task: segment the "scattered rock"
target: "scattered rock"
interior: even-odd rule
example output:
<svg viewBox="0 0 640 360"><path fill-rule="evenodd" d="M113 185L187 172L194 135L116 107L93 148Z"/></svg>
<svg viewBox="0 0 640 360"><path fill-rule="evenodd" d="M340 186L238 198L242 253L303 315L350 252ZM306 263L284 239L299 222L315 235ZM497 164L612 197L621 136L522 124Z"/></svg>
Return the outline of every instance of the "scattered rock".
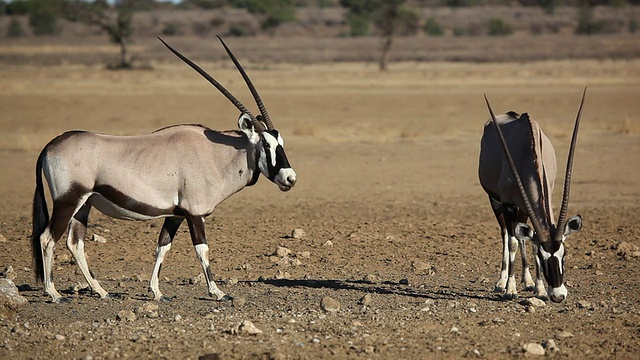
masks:
<svg viewBox="0 0 640 360"><path fill-rule="evenodd" d="M56 334L55 337L55 339L59 341L63 341L65 340L65 336L60 334Z"/></svg>
<svg viewBox="0 0 640 360"><path fill-rule="evenodd" d="M527 354L539 356L544 356L546 353L545 349L540 344L536 343L528 343L524 345L523 346L523 351Z"/></svg>
<svg viewBox="0 0 640 360"><path fill-rule="evenodd" d="M97 234L93 234L92 239L92 241L100 243L105 243L107 242L106 238L103 237Z"/></svg>
<svg viewBox="0 0 640 360"><path fill-rule="evenodd" d="M449 331L453 333L458 333L459 331L459 330L454 324L450 329Z"/></svg>
<svg viewBox="0 0 640 360"><path fill-rule="evenodd" d="M359 303L365 307L370 305L372 300L372 295L370 294L366 294L360 299Z"/></svg>
<svg viewBox="0 0 640 360"><path fill-rule="evenodd" d="M368 274L364 276L363 281L363 282L371 284L375 284L375 283L379 282L379 279L376 275L372 274Z"/></svg>
<svg viewBox="0 0 640 360"><path fill-rule="evenodd" d="M4 268L2 272L0 272L0 278L6 278L10 280L15 280L16 276L16 274L12 266L8 266Z"/></svg>
<svg viewBox="0 0 640 360"><path fill-rule="evenodd" d="M8 242L7 238L1 234L0 235L0 243L4 243Z"/></svg>
<svg viewBox="0 0 640 360"><path fill-rule="evenodd" d="M20 295L18 289L15 285L11 279L5 278L0 278L0 309L6 308L12 310L17 310L22 307L28 303L27 299Z"/></svg>
<svg viewBox="0 0 640 360"><path fill-rule="evenodd" d="M292 231L291 237L295 239L301 239L305 237L306 235L305 231L303 229L297 228Z"/></svg>
<svg viewBox="0 0 640 360"><path fill-rule="evenodd" d="M549 351L555 353L555 352L559 352L560 350L553 339L548 339L544 344L544 348Z"/></svg>
<svg viewBox="0 0 640 360"><path fill-rule="evenodd" d="M290 277L290 273L281 270L277 270L275 275L275 279L280 280L285 279L289 279Z"/></svg>
<svg viewBox="0 0 640 360"><path fill-rule="evenodd" d="M561 332L557 333L555 337L558 339L562 339L569 338L574 336L571 332L565 331L559 331Z"/></svg>
<svg viewBox="0 0 640 360"><path fill-rule="evenodd" d="M580 300L577 302L577 306L582 309L586 309L593 310L594 308L591 302L584 300Z"/></svg>
<svg viewBox="0 0 640 360"><path fill-rule="evenodd" d="M247 320L244 320L235 327L230 330L231 335L244 335L242 334L251 335L257 335L263 332L263 331L257 328L251 321Z"/></svg>
<svg viewBox="0 0 640 360"><path fill-rule="evenodd" d="M333 246L333 242L329 240L327 240L323 245L323 246L327 246L329 247Z"/></svg>
<svg viewBox="0 0 640 360"><path fill-rule="evenodd" d="M240 308L240 307L244 306L246 302L245 298L241 297L234 297L232 301L233 306L236 307Z"/></svg>
<svg viewBox="0 0 640 360"><path fill-rule="evenodd" d="M431 265L420 260L415 260L411 262L411 266L414 271L419 273L427 271L431 269L432 267Z"/></svg>
<svg viewBox="0 0 640 360"><path fill-rule="evenodd" d="M408 286L409 284L410 286L410 283L408 279L404 278L400 280L399 283L399 284Z"/></svg>
<svg viewBox="0 0 640 360"><path fill-rule="evenodd" d="M177 313L174 317L174 322L178 322L182 321L182 316L178 314Z"/></svg>
<svg viewBox="0 0 640 360"><path fill-rule="evenodd" d="M311 255L310 251L303 251L296 254L296 257L298 257L302 258L307 259L311 257Z"/></svg>
<svg viewBox="0 0 640 360"><path fill-rule="evenodd" d="M634 244L628 242L622 241L615 245L615 250L617 250L617 254L625 259L633 258L637 258L640 257L640 248Z"/></svg>
<svg viewBox="0 0 640 360"><path fill-rule="evenodd" d="M204 274L205 273L199 273L198 275L190 279L189 278L189 283L194 285L205 284L206 284L206 278Z"/></svg>
<svg viewBox="0 0 640 360"><path fill-rule="evenodd" d="M130 322L134 322L137 318L134 312L130 310L122 310L118 312L117 317L116 315L117 320Z"/></svg>
<svg viewBox="0 0 640 360"><path fill-rule="evenodd" d="M285 257L291 254L291 250L290 250L287 248L281 246L277 246L276 250L274 254L280 257Z"/></svg>
<svg viewBox="0 0 640 360"><path fill-rule="evenodd" d="M521 300L521 304L525 306L537 307L541 307L546 306L546 304L543 300L533 297L525 299L522 302Z"/></svg>
<svg viewBox="0 0 640 360"><path fill-rule="evenodd" d="M334 313L339 311L340 309L340 303L336 300L330 297L326 296L321 301L321 309L325 311Z"/></svg>
<svg viewBox="0 0 640 360"><path fill-rule="evenodd" d="M156 318L159 316L158 311L159 307L157 303L155 302L146 302L136 308L134 312L139 316L143 316L151 318Z"/></svg>
<svg viewBox="0 0 640 360"><path fill-rule="evenodd" d="M77 282L69 286L69 290L75 294L76 294L86 289L89 290L90 290L89 284L84 281L80 282Z"/></svg>

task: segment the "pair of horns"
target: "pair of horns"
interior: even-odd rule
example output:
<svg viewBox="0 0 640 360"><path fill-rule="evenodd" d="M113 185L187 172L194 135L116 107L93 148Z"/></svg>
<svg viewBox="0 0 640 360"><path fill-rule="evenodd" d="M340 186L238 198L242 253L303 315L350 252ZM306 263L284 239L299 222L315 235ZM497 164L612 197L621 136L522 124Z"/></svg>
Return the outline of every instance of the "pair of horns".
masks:
<svg viewBox="0 0 640 360"><path fill-rule="evenodd" d="M261 133L266 130L263 123L266 124L268 131L274 129L273 124L259 95L254 85L236 58L221 37L217 36L231 59L242 76L254 98L261 114L257 118L234 96L223 86L195 63L166 43L162 38L158 37L159 40L172 52L211 83L215 87L243 113L249 115L256 130Z"/></svg>
<svg viewBox="0 0 640 360"><path fill-rule="evenodd" d="M555 235L553 240L557 242L561 241L566 221L570 191L570 187L573 162L578 131L587 88L585 87L583 93L579 109L576 118L568 157L563 190L563 195ZM540 220L533 211L531 201L519 175L497 120L485 94L484 97L494 125L495 125L501 143L511 170L516 181L535 231L544 242L551 237L547 230L541 226Z"/></svg>

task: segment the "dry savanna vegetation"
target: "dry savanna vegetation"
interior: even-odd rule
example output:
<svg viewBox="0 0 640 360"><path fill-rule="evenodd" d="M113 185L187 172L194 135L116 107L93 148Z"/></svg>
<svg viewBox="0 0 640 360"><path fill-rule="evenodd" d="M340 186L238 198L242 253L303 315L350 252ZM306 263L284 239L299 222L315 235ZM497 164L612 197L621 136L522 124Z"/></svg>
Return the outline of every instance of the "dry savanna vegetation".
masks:
<svg viewBox="0 0 640 360"><path fill-rule="evenodd" d="M552 16L535 7L486 6L451 9L438 7L421 9L421 25L432 15L447 27L444 36L397 36L386 71L379 71L380 36L351 37L339 35L349 30L341 8L298 8L296 17L311 20L283 24L273 32L242 36L220 32L248 71L286 143L287 155L298 176L298 185L284 194L265 178L222 203L206 221L212 271L219 286L235 300L221 303L210 299L185 225L180 229L163 265L159 289L173 300L155 303L148 287L161 220L130 222L111 219L93 210L85 240L89 266L104 288L117 297L104 300L91 293L61 238L55 251L54 280L69 303L53 304L33 276L30 248L31 212L37 154L51 138L67 130L78 129L122 135L143 134L172 124L199 123L217 130L236 128L237 110L210 85L171 54L154 38L157 34L195 60L253 110L251 95L211 31L199 35L192 24L255 16L236 9L199 10L157 10L133 16L145 33L136 33L129 48L135 66L124 71L108 71L104 66L118 58L118 48L103 34L76 23L62 22L62 33L51 37L27 36L0 40L0 268L28 302L15 309L0 308L0 358L102 359L119 358L215 359L420 358L516 358L540 355L562 358L636 358L640 348L640 263L638 219L640 204L640 65L637 35L629 31L579 36L567 25L557 32L531 32L533 24L571 24L576 9L560 7ZM567 239L566 280L568 299L562 303L536 303L519 284L519 299L507 301L492 291L500 273L501 248L498 225L477 178L479 140L488 115L482 94L487 94L496 112L527 112L537 120L556 148L559 169L564 169L573 124L583 88L589 85L575 157L569 214L582 214L584 229ZM454 35L453 29L499 13L515 30L508 36ZM556 208L561 198L563 171L559 171L553 198ZM176 35L161 34L168 20L182 24ZM596 7L596 14L619 14L620 9ZM626 22L638 11L631 5L624 10ZM5 28L7 17L0 17L0 30Z"/></svg>

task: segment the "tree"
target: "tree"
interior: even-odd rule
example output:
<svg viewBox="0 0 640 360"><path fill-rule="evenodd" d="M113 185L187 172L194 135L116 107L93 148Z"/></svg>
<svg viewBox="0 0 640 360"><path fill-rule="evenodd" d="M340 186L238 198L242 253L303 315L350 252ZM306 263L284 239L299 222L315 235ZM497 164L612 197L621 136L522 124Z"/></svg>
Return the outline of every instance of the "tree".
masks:
<svg viewBox="0 0 640 360"><path fill-rule="evenodd" d="M383 39L382 44L381 55L379 61L379 68L383 71L387 69L388 58L393 42L395 35L400 32L405 34L416 33L418 30L419 15L414 11L402 7L407 0L340 0L340 5L348 9L347 16L351 25L352 35L354 32L354 23L359 23L365 20L369 22L373 22L377 31Z"/></svg>
<svg viewBox="0 0 640 360"><path fill-rule="evenodd" d="M65 1L63 14L71 21L78 21L98 28L107 33L111 41L120 47L120 58L118 63L108 67L112 69L127 69L133 67L129 59L128 61L128 53L127 46L130 41L133 32L132 23L133 11L131 6L131 2L124 1L116 3L113 10L106 0L95 0L90 3L81 0Z"/></svg>
<svg viewBox="0 0 640 360"><path fill-rule="evenodd" d="M265 16L261 22L261 26L263 30L273 30L283 23L295 20L295 10L296 0L233 0L229 1L232 6L239 8L245 8L250 13Z"/></svg>

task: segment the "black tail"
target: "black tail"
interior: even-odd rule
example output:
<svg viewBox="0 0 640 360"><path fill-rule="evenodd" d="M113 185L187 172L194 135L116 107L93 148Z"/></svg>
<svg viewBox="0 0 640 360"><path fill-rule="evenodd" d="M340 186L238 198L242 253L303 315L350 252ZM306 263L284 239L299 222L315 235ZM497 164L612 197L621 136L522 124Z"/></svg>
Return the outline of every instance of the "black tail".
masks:
<svg viewBox="0 0 640 360"><path fill-rule="evenodd" d="M42 161L45 151L43 151L38 158L36 166L36 186L33 203L32 228L32 237L31 241L33 262L35 275L38 282L44 281L44 272L43 255L40 241L40 237L45 230L49 221L49 217L42 179Z"/></svg>

